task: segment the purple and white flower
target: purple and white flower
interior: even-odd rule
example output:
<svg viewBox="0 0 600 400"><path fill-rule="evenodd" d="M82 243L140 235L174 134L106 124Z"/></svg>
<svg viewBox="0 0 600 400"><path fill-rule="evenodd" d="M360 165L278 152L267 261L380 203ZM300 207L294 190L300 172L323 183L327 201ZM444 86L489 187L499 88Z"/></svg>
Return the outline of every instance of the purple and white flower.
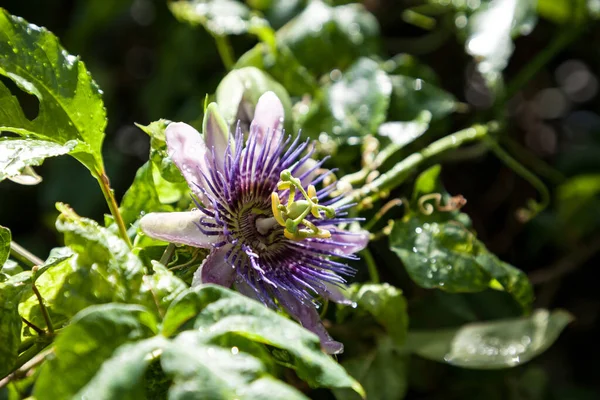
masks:
<svg viewBox="0 0 600 400"><path fill-rule="evenodd" d="M330 172L319 174L322 162L314 162L309 144L285 135L282 128L284 112L281 102L273 92L266 92L258 101L246 141L239 126L232 136L213 102L207 108L202 135L189 125L182 123L171 123L166 130L168 154L181 171L197 200L197 209L187 212L151 213L144 216L140 224L143 231L152 238L212 250L194 276L193 284L212 283L228 287L233 286L240 292L273 308L281 307L304 326L319 335L324 350L332 354L343 351L343 345L333 340L322 325L315 304L315 295L340 303L349 304L339 289L345 285L344 275L352 275L354 271L342 260L358 258L352 255L367 246L368 232L349 232L336 226L352 222L346 215L347 206L336 208L336 198L329 198L336 186L329 185L316 190Z"/></svg>

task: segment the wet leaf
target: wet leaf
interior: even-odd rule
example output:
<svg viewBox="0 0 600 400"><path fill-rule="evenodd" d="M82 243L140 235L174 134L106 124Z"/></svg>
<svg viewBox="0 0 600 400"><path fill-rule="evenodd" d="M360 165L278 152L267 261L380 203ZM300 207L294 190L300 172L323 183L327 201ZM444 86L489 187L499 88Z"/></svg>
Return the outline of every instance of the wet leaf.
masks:
<svg viewBox="0 0 600 400"><path fill-rule="evenodd" d="M286 126L291 126L291 101L287 92L283 86L272 78L266 73L254 67L247 67L233 70L225 76L217 88L216 93L216 101L222 116L233 133L238 121L244 131L247 131L254 116L254 110L259 98L267 91L273 91L281 101L284 109L285 119Z"/></svg>
<svg viewBox="0 0 600 400"><path fill-rule="evenodd" d="M512 367L525 363L543 352L556 341L561 332L574 318L568 313L561 310L550 312L546 310L537 310L528 317L487 322L467 324L459 328L433 331L415 331L410 333L408 339L406 347L420 356L437 361L444 362L461 367L479 369L494 369Z"/></svg>
<svg viewBox="0 0 600 400"><path fill-rule="evenodd" d="M10 245L12 240L11 231L7 228L0 225L0 268L6 261L10 253Z"/></svg>
<svg viewBox="0 0 600 400"><path fill-rule="evenodd" d="M206 343L201 332L195 331L185 331L171 342L162 355L161 362L163 369L167 374L172 376L173 384L169 390L169 399L199 398L216 399L231 399L235 398L244 399L307 399L302 394L292 387L276 381L268 376L265 368L260 360L246 353L238 352L236 347L227 349Z"/></svg>
<svg viewBox="0 0 600 400"><path fill-rule="evenodd" d="M341 136L362 136L375 133L380 124L385 121L392 90L391 80L375 61L367 58L361 58L346 71L339 81L333 83L326 89L324 104L332 118L331 126L321 126L321 131L329 132Z"/></svg>
<svg viewBox="0 0 600 400"><path fill-rule="evenodd" d="M431 113L425 110L419 114L415 120L411 121L394 121L381 124L378 129L378 135L382 137L386 137L390 139L391 143L399 148L401 148L417 139L428 130L431 119Z"/></svg>
<svg viewBox="0 0 600 400"><path fill-rule="evenodd" d="M320 1L312 1L302 12L277 32L277 41L289 48L297 60L317 77L330 71L335 68L344 70L361 56L369 56L377 53L379 46L378 40L379 30L378 23L374 16L366 11L361 4L351 4L335 7L331 7Z"/></svg>
<svg viewBox="0 0 600 400"><path fill-rule="evenodd" d="M18 312L18 306L23 292L29 287L31 280L31 273L28 271L9 277L4 281L0 281L0 377L4 377L7 374L12 371L14 364L17 359L19 347L21 343L21 328L22 324L21 317Z"/></svg>
<svg viewBox="0 0 600 400"><path fill-rule="evenodd" d="M17 100L4 85L0 83L0 130L9 131L21 135L64 145L72 141L77 144L70 151L72 155L85 165L93 173L103 169L101 150L106 122L106 117L100 90L79 58L68 54L60 45L57 38L45 29L28 23L21 18L12 16L2 9L0 15L0 54L4 54L0 61L0 73L14 81L21 90L37 97L40 102L38 115L31 121L24 114Z"/></svg>
<svg viewBox="0 0 600 400"><path fill-rule="evenodd" d="M120 205L120 209L125 225L128 226L140 218L143 214L151 212L163 212L174 211L172 206L162 203L159 196L158 191L155 185L153 173L153 164L147 161L143 166L139 168L132 184L124 195Z"/></svg>
<svg viewBox="0 0 600 400"><path fill-rule="evenodd" d="M425 110L430 112L432 121L438 120L446 116L454 111L456 106L456 101L453 95L438 87L430 83L419 78L415 78L401 75L391 75L393 89L388 116L390 120L407 121L411 121L417 119L421 114Z"/></svg>
<svg viewBox="0 0 600 400"><path fill-rule="evenodd" d="M37 398L71 398L77 393L94 377L105 361L112 357L116 349L124 344L153 336L157 328L155 319L147 310L140 306L120 304L105 304L89 307L76 315L68 326L61 331L54 342L54 356L46 360L40 368L33 394ZM113 382L113 386L105 390L118 389L118 382ZM57 376L68 376L70 379L56 379Z"/></svg>
<svg viewBox="0 0 600 400"><path fill-rule="evenodd" d="M408 369L409 357L406 351L399 350L394 344L393 340L386 336L378 338L376 346L370 352L343 361L342 366L355 378L359 381L364 388L368 399L373 400L402 399L408 388ZM347 391L335 390L334 393L338 400L355 399L358 397Z"/></svg>
<svg viewBox="0 0 600 400"><path fill-rule="evenodd" d="M252 13L250 9L244 4L233 0L182 0L168 3L170 10L178 19L193 25L201 25L210 33L214 36L235 35L247 33L255 34L263 41L272 45L275 41L274 32L266 20Z"/></svg>
<svg viewBox="0 0 600 400"><path fill-rule="evenodd" d="M536 0L492 0L488 5L479 9L469 18L468 31L465 47L467 52L473 56L478 62L478 69L492 85L499 78L499 74L507 65L514 48L512 40L513 36L526 35L533 29L536 21Z"/></svg>
<svg viewBox="0 0 600 400"><path fill-rule="evenodd" d="M362 388L331 358L325 355L321 350L318 337L304 328L269 309L262 304L220 286L207 285L194 287L184 292L172 303L165 316L161 330L165 336L170 336L183 328L193 328L202 331L201 339L207 344L220 343L223 338L232 335L240 336L275 348L272 353L278 361L294 369L300 378L315 387L330 387L351 388L362 395Z"/></svg>
<svg viewBox="0 0 600 400"><path fill-rule="evenodd" d="M296 58L289 48L278 42L275 50L263 43L258 43L256 46L241 56L234 67L240 69L246 67L255 67L266 72L278 82L280 82L290 95L297 96L301 96L307 94L311 94L318 90L319 86L315 78Z"/></svg>
<svg viewBox="0 0 600 400"><path fill-rule="evenodd" d="M130 343L126 343L117 348L109 359L103 362L98 371L86 385L76 394L76 398L87 399L106 399L133 400L145 398L144 375L149 365L168 343L167 339L161 336L154 337Z"/></svg>
<svg viewBox="0 0 600 400"><path fill-rule="evenodd" d="M338 311L338 317L341 323L352 315L355 319L361 313L366 312L374 318L376 322L383 327L393 342L400 346L405 340L408 327L408 319L406 299L403 297L402 291L386 283L383 284L353 284L348 288L346 296L356 304L356 308L344 307Z"/></svg>
<svg viewBox="0 0 600 400"><path fill-rule="evenodd" d="M426 215L418 204L419 198L429 193L438 193L443 199L442 204L447 204L448 195L439 182L440 166L433 166L417 178L411 204L414 204L412 212L403 219L396 222L390 236L390 248L399 256L411 278L419 285L425 288L436 288L449 292L479 292L489 288L507 291L527 311L533 300L533 290L527 276L520 270L500 260L492 254L487 249L468 228L471 224L469 217L457 211L445 212L435 211L432 205L432 215Z"/></svg>
<svg viewBox="0 0 600 400"><path fill-rule="evenodd" d="M70 141L62 145L52 142L43 140L5 138L0 138L0 181L21 175L23 170L27 167L41 165L45 158L52 157L69 153L76 145L76 141Z"/></svg>
<svg viewBox="0 0 600 400"><path fill-rule="evenodd" d="M164 314L173 300L179 296L188 287L181 279L177 277L163 265L156 261L152 260L152 265L154 273L151 275L145 275L143 280L142 291L148 291L151 303L158 308L159 315L164 315Z"/></svg>
<svg viewBox="0 0 600 400"><path fill-rule="evenodd" d="M507 291L527 310L533 300L533 291L525 274L516 268L496 259L475 236L458 221L434 221L419 215L412 215L407 219L396 222L390 236L390 248L399 256L411 278L420 286L427 288L436 288L450 292L477 292L490 288Z"/></svg>

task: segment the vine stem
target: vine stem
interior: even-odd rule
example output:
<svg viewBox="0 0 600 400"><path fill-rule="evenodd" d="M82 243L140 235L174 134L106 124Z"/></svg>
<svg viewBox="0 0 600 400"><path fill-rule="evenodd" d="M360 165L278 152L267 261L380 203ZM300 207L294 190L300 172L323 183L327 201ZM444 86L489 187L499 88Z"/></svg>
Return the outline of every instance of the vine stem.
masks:
<svg viewBox="0 0 600 400"><path fill-rule="evenodd" d="M232 70L235 63L233 52L232 48L227 37L223 35L215 35L214 37L217 49L223 63L227 70Z"/></svg>
<svg viewBox="0 0 600 400"><path fill-rule="evenodd" d="M101 188L107 204L114 219L118 227L120 234L122 238L130 248L132 248L132 244L130 240L122 217L119 210L113 191L110 187L110 182L108 177L102 169L97 175L97 179Z"/></svg>
<svg viewBox="0 0 600 400"><path fill-rule="evenodd" d="M30 266L33 267L37 265L43 265L44 261L27 250L14 241L11 241L10 246L11 255L16 259L21 262Z"/></svg>
<svg viewBox="0 0 600 400"><path fill-rule="evenodd" d="M2 379L0 381L0 388L4 387L14 379L19 377L31 369L42 363L53 350L53 348L48 349L45 351L41 351L49 345L49 343L37 343L24 352L17 360L14 371Z"/></svg>
<svg viewBox="0 0 600 400"><path fill-rule="evenodd" d="M367 248L362 250L361 254L367 266L371 282L376 284L380 282L380 279L377 267L373 256L369 249Z"/></svg>
<svg viewBox="0 0 600 400"><path fill-rule="evenodd" d="M387 172L361 188L353 191L333 205L336 208L368 198L371 202L376 200L381 196L382 192L387 192L403 183L413 171L427 160L451 149L456 148L466 143L483 139L492 130L496 129L496 123L492 123L485 125L476 125L454 133L439 139L420 151L412 154L398 163Z"/></svg>

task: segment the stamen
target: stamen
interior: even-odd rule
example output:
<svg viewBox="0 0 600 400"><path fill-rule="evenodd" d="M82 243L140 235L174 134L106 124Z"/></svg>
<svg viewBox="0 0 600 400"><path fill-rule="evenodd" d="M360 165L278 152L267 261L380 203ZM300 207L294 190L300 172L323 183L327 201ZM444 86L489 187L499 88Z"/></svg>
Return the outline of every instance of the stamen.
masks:
<svg viewBox="0 0 600 400"><path fill-rule="evenodd" d="M331 233L327 230L319 227L306 218L310 215L317 219L329 218L335 218L335 210L331 207L319 204L318 194L314 185L309 185L306 191L303 187L300 179L293 177L289 169L281 171L280 180L277 185L277 190L289 190L288 201L287 205L282 204L278 194L274 191L271 196L272 202L272 209L276 222L285 228L284 233L285 237L292 240L300 240L308 238L318 238L325 239L331 237ZM296 192L300 193L304 199L300 200L295 200Z"/></svg>

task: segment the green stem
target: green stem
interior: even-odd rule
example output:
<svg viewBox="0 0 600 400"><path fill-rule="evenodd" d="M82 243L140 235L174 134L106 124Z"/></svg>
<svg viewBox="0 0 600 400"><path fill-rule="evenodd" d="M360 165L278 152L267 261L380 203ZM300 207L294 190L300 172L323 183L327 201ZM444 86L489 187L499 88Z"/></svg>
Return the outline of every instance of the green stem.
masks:
<svg viewBox="0 0 600 400"><path fill-rule="evenodd" d="M550 195L547 187L539 178L525 167L498 145L498 143L493 139L488 137L486 142L492 151L503 163L528 182L538 191L541 197L541 201L539 203L531 199L529 206L530 215L526 216L526 220L531 218L546 208L550 202Z"/></svg>
<svg viewBox="0 0 600 400"><path fill-rule="evenodd" d="M505 135L500 138L500 139L510 152L520 159L523 163L527 165L539 175L555 184L559 184L565 181L565 176L559 171L538 157L531 151L513 139Z"/></svg>
<svg viewBox="0 0 600 400"><path fill-rule="evenodd" d="M431 158L447 151L458 147L466 143L483 139L492 128L492 124L486 125L475 125L469 128L459 131L435 141L419 152L414 153L398 163L387 172L381 175L372 182L352 192L347 196L335 203L334 207L338 207L356 202L369 197L373 202L381 196L381 192L389 191L403 183L414 170Z"/></svg>
<svg viewBox="0 0 600 400"><path fill-rule="evenodd" d="M160 261L159 261L162 265L167 266L173 254L175 249L175 245L173 243L169 243L162 256L161 257Z"/></svg>
<svg viewBox="0 0 600 400"><path fill-rule="evenodd" d="M32 286L33 291L38 301L44 319L49 333L54 335L54 328L50 317L47 309L45 305L42 297L34 282Z"/></svg>
<svg viewBox="0 0 600 400"><path fill-rule="evenodd" d="M108 177L104 171L102 171L97 173L97 179L102 191L110 211L118 227L120 234L122 238L131 249L132 245L130 240L122 217L119 210L113 191L110 187L110 183Z"/></svg>
<svg viewBox="0 0 600 400"><path fill-rule="evenodd" d="M218 35L214 37L219 54L223 63L227 70L233 69L235 62L233 51L227 36Z"/></svg>
<svg viewBox="0 0 600 400"><path fill-rule="evenodd" d="M30 266L31 267L38 265L43 265L45 262L15 242L11 240L10 247L11 255L16 259L22 263Z"/></svg>
<svg viewBox="0 0 600 400"><path fill-rule="evenodd" d="M376 284L380 282L380 279L376 264L374 259L369 249L365 248L366 249L362 250L361 254L364 260L367 265L368 270L370 279L372 283L376 283Z"/></svg>

